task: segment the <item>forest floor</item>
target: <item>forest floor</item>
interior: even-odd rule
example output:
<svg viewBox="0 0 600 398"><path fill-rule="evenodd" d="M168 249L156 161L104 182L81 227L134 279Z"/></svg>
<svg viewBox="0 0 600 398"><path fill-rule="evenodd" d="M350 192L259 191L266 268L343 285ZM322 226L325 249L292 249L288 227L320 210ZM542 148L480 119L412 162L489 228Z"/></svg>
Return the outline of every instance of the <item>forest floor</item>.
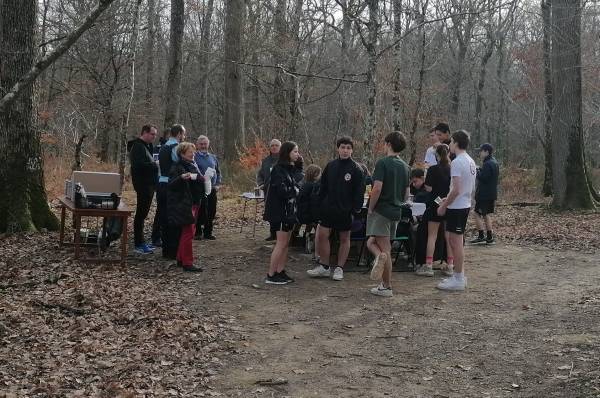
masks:
<svg viewBox="0 0 600 398"><path fill-rule="evenodd" d="M265 226L260 226L255 239L239 230L240 210L238 201L223 203L215 241L195 241L195 249L206 272L190 275L161 260L159 254L144 256L130 254L128 266L86 265L70 261L70 250L57 247L57 233L0 237L0 396L210 396L245 397L600 397L600 276L599 257L600 215L596 213L552 214L540 207L498 207L498 245L466 248L469 289L462 293L445 293L434 289L439 277L421 278L409 273L394 273L394 297L387 299L370 295L367 290L374 285L365 274L347 272L342 282L309 279L305 272L311 265L310 258L300 251L292 251L288 272L297 282L283 287L263 284L271 247L264 242Z"/></svg>

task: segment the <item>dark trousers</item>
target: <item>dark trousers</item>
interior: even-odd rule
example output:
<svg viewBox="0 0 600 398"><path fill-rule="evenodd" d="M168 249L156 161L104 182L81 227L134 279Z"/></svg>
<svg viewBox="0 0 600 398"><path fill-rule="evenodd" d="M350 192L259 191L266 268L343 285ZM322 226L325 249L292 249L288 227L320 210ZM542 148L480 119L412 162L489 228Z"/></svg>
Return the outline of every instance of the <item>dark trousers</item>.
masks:
<svg viewBox="0 0 600 398"><path fill-rule="evenodd" d="M134 241L136 247L145 243L144 232L144 223L150 209L154 195L156 189L154 185L143 185L139 186L133 186L136 192L137 198L136 210L134 218Z"/></svg>
<svg viewBox="0 0 600 398"><path fill-rule="evenodd" d="M203 230L204 237L210 237L213 233L213 226L214 220L216 216L217 206L217 192L213 189L210 194L203 199L200 208L198 219L196 226L196 235L201 235Z"/></svg>
<svg viewBox="0 0 600 398"><path fill-rule="evenodd" d="M158 223L160 227L160 233L162 240L162 253L163 257L168 258L175 259L177 253L179 240L181 231L180 227L169 225L168 218L167 195L167 183L159 183L157 190L157 205Z"/></svg>

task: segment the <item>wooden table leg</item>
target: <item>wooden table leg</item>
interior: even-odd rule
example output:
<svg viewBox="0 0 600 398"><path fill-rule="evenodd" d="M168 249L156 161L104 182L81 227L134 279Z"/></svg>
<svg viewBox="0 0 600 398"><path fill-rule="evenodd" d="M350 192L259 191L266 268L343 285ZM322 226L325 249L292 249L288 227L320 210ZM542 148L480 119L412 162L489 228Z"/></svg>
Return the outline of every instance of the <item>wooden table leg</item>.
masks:
<svg viewBox="0 0 600 398"><path fill-rule="evenodd" d="M243 225L245 221L244 219L245 217L246 207L247 203L247 199L244 199L244 203L243 212L240 225L240 233L244 232L243 231Z"/></svg>
<svg viewBox="0 0 600 398"><path fill-rule="evenodd" d="M123 224L122 228L121 247L121 261L120 263L122 267L126 264L127 248L128 235L127 231L128 223L128 216L123 216L121 220Z"/></svg>
<svg viewBox="0 0 600 398"><path fill-rule="evenodd" d="M65 206L62 206L61 209L60 231L60 239L59 243L61 247L62 246L64 245L64 236L65 224L66 210Z"/></svg>
<svg viewBox="0 0 600 398"><path fill-rule="evenodd" d="M81 215L73 211L74 225L74 257L76 260L79 259L80 255L80 245L81 235L80 237L81 231L80 232L81 226Z"/></svg>

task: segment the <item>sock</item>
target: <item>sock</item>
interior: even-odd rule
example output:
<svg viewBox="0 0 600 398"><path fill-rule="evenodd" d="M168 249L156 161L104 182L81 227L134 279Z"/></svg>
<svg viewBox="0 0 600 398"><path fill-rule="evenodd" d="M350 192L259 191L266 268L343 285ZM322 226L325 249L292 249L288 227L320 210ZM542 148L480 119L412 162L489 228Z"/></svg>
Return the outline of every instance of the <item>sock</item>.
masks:
<svg viewBox="0 0 600 398"><path fill-rule="evenodd" d="M454 257L452 256L448 256L447 259L447 264L452 267L453 267L453 261Z"/></svg>
<svg viewBox="0 0 600 398"><path fill-rule="evenodd" d="M480 239L484 239L484 232L483 230L479 230L478 233L478 238Z"/></svg>
<svg viewBox="0 0 600 398"><path fill-rule="evenodd" d="M428 267L432 267L433 257L431 256L426 256L426 266Z"/></svg>
<svg viewBox="0 0 600 398"><path fill-rule="evenodd" d="M462 280L464 277L464 271L460 272L461 273L456 272L454 273L454 277L459 280Z"/></svg>
<svg viewBox="0 0 600 398"><path fill-rule="evenodd" d="M487 231L487 240L492 240L493 238L492 231Z"/></svg>

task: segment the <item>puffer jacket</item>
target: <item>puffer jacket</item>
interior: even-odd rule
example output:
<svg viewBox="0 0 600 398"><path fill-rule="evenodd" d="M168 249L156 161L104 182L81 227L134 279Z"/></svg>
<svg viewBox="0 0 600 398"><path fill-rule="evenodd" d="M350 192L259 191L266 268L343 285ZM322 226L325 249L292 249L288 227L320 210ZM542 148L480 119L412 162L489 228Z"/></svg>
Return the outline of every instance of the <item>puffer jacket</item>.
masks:
<svg viewBox="0 0 600 398"><path fill-rule="evenodd" d="M269 187L265 205L264 219L272 223L277 223L294 224L298 222L297 212L297 198L299 190L298 182L294 178L294 174L296 169L294 165L277 163L272 169L269 181Z"/></svg>

